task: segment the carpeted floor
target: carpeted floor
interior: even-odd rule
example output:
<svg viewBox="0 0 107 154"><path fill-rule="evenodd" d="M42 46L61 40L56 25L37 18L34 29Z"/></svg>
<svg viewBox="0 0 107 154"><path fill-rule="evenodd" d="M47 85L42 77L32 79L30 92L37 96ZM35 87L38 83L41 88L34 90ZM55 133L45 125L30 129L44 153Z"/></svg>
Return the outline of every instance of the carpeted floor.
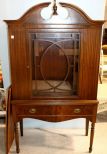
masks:
<svg viewBox="0 0 107 154"><path fill-rule="evenodd" d="M26 128L28 129L24 129L24 137L20 137L20 154L83 154L87 153L88 154L89 142L90 138L90 134L89 133L88 137L83 134L85 134L85 130L83 129L66 129L62 128L58 129L54 128L55 129L50 128L48 129L42 129L38 128L30 129ZM107 152L107 145L106 147L107 141L107 111L100 113L97 117L97 121L95 129L95 134L94 141L93 150L92 154L106 154ZM0 154L5 154L5 144L3 136L4 132L5 125L0 125L2 126L0 129ZM9 154L16 154L15 149L15 144L13 144L11 150Z"/></svg>
<svg viewBox="0 0 107 154"><path fill-rule="evenodd" d="M24 137L20 137L20 154L88 154L89 143L90 135L86 136L84 136L85 130L83 129L50 129L41 129L37 128L39 129L24 129ZM93 150L92 154L107 154L107 123L97 123L96 126L95 136L94 139ZM14 143L9 154L16 154L15 150L15 146Z"/></svg>
<svg viewBox="0 0 107 154"><path fill-rule="evenodd" d="M98 89L97 98L99 102L98 111L98 113L105 111L107 111L107 78L103 78L102 84L98 84Z"/></svg>

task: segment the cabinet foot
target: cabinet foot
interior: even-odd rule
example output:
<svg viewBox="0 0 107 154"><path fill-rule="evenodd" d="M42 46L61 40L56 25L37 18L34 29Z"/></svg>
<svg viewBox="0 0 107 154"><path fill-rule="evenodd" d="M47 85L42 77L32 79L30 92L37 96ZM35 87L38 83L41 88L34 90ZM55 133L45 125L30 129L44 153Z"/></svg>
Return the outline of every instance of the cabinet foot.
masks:
<svg viewBox="0 0 107 154"><path fill-rule="evenodd" d="M91 153L92 152L92 148L89 148L89 153Z"/></svg>

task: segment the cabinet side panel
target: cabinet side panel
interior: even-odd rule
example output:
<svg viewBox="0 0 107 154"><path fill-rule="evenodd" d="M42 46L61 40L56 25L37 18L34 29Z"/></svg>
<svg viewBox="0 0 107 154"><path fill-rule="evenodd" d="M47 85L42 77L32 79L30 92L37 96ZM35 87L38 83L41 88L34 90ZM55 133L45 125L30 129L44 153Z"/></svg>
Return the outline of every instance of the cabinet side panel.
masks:
<svg viewBox="0 0 107 154"><path fill-rule="evenodd" d="M82 30L81 49L80 66L80 68L79 89L80 98L89 99L96 99L97 97L97 91L98 81L99 63L100 54L101 40L101 29L99 28L92 28L88 29L84 29Z"/></svg>
<svg viewBox="0 0 107 154"><path fill-rule="evenodd" d="M27 67L26 50L26 43L25 30L21 29L16 29L16 31L14 27L13 26L13 30L11 30L9 34L10 46L10 52L11 70L12 86L12 99L27 99L29 95L27 94L29 93L28 91L29 89L28 87L29 83L28 85L29 79L29 73Z"/></svg>

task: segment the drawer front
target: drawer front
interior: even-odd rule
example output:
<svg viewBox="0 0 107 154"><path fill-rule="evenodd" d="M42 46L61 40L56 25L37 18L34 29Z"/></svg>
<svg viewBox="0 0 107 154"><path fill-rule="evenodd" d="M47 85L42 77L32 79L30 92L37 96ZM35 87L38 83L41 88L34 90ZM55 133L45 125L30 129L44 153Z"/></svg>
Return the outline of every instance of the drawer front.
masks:
<svg viewBox="0 0 107 154"><path fill-rule="evenodd" d="M58 113L64 115L92 115L93 113L93 106L89 106L79 105L74 105L72 106L66 106L68 107L64 106L59 106L57 112Z"/></svg>
<svg viewBox="0 0 107 154"><path fill-rule="evenodd" d="M35 105L19 105L21 106L17 106L16 113L18 115L50 115L57 114L57 108L53 106L49 106L45 105L47 106L43 105L41 106Z"/></svg>
<svg viewBox="0 0 107 154"><path fill-rule="evenodd" d="M15 106L16 114L19 115L92 115L93 113L94 107L92 105L88 106L82 105L27 105L23 104L25 105L19 105Z"/></svg>

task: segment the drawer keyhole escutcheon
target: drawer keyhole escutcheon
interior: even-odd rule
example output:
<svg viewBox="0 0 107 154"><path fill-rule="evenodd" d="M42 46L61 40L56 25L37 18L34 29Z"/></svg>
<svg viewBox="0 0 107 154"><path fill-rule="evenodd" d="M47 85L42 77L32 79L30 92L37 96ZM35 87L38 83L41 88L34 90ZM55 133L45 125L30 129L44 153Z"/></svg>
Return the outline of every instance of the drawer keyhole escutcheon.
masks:
<svg viewBox="0 0 107 154"><path fill-rule="evenodd" d="M74 113L80 113L81 111L81 109L77 108L75 110L74 108Z"/></svg>
<svg viewBox="0 0 107 154"><path fill-rule="evenodd" d="M36 113L37 110L35 108L31 108L29 111L29 113L33 114Z"/></svg>

